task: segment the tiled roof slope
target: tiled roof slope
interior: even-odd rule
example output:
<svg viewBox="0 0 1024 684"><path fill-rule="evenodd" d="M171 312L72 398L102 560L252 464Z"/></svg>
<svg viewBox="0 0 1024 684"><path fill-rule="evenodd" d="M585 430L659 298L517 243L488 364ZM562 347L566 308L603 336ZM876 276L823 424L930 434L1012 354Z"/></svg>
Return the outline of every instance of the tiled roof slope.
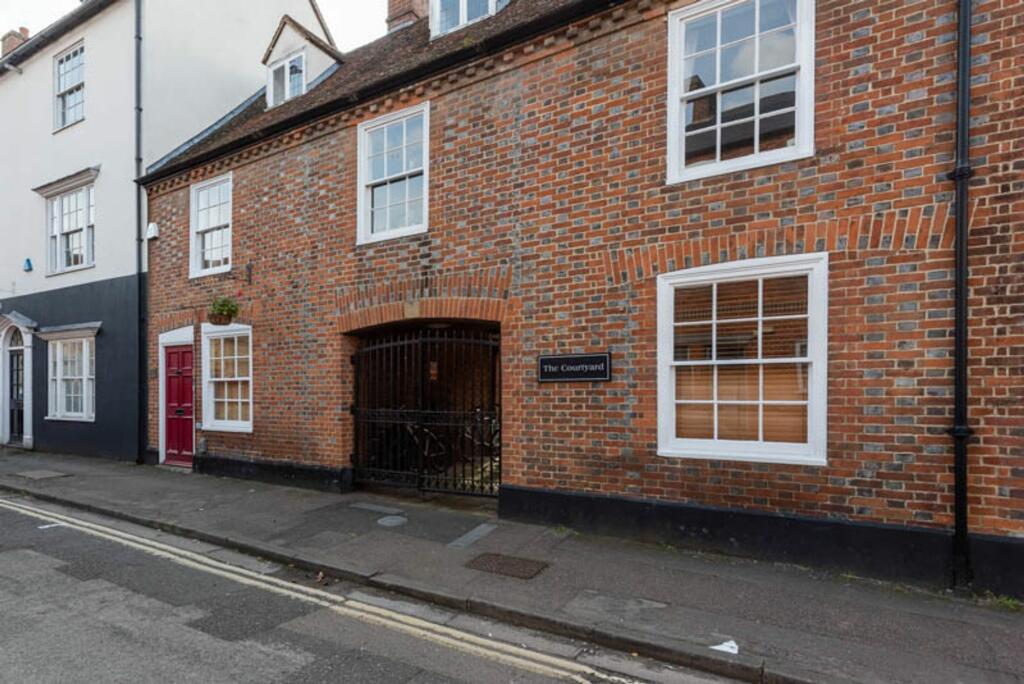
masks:
<svg viewBox="0 0 1024 684"><path fill-rule="evenodd" d="M160 167L140 180L144 183L151 183L331 112L351 107L363 100L504 47L510 44L575 19L621 4L624 0L512 0L508 7L491 17L431 41L428 19L423 19L344 55L344 61L335 72L307 94L268 110L265 101L259 98L197 144L188 148L175 158L165 160Z"/></svg>

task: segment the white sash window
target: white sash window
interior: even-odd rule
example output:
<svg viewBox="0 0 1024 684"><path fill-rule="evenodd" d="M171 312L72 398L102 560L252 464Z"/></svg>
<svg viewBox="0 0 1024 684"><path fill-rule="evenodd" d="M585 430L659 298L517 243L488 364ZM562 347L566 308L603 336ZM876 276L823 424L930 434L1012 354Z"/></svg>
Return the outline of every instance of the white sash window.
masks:
<svg viewBox="0 0 1024 684"><path fill-rule="evenodd" d="M826 463L827 362L827 253L750 260L690 269L658 277L658 340L659 454L666 456L808 464Z"/></svg>
<svg viewBox="0 0 1024 684"><path fill-rule="evenodd" d="M49 385L48 418L63 420L94 421L95 417L95 337L76 339L62 339L50 341L48 345L48 377Z"/></svg>
<svg viewBox="0 0 1024 684"><path fill-rule="evenodd" d="M94 266L95 252L94 238L95 228L95 195L93 185L88 185L48 200L49 228L49 273L54 274Z"/></svg>
<svg viewBox="0 0 1024 684"><path fill-rule="evenodd" d="M810 156L814 150L814 0L704 0L669 14L669 102L668 179L670 183L744 170Z"/></svg>

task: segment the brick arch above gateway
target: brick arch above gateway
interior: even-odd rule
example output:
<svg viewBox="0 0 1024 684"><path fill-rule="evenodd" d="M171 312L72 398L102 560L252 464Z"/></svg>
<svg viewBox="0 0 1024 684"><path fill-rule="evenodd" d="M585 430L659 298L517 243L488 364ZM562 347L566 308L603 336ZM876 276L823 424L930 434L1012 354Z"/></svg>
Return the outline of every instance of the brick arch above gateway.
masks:
<svg viewBox="0 0 1024 684"><path fill-rule="evenodd" d="M504 321L512 278L512 269L506 265L479 269L455 271L439 270L426 272L417 277L381 279L343 286L337 292L338 328L341 333L349 333L368 328L414 319L459 319L498 322Z"/></svg>

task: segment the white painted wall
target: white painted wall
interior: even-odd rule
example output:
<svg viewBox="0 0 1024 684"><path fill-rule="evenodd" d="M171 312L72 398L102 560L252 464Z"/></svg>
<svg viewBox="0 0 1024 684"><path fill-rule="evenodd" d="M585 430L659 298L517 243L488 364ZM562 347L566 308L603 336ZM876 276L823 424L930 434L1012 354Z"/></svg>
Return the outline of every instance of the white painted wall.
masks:
<svg viewBox="0 0 1024 684"><path fill-rule="evenodd" d="M145 15L146 46L144 76L147 85L144 121L146 166L153 163L222 117L266 84L266 70L262 58L284 14L288 14L319 37L325 37L308 0L147 0Z"/></svg>
<svg viewBox="0 0 1024 684"><path fill-rule="evenodd" d="M121 0L21 64L22 74L11 72L0 76L0 120L3 142L0 157L0 299L134 274L136 269L135 250L134 0ZM261 59L282 15L287 13L314 32L323 34L309 0L143 0L143 168L147 167L227 113L265 84L266 72ZM55 276L47 276L46 200L31 190L96 165L101 169L96 181L96 267ZM61 131L53 132L54 57L80 40L85 44L85 120ZM27 274L22 267L27 257L35 268Z"/></svg>
<svg viewBox="0 0 1024 684"><path fill-rule="evenodd" d="M134 173L133 134L133 9L131 0L120 1L21 64L22 74L10 72L0 78L0 112L3 128L3 162L0 167L0 267L0 298L60 288L134 273L135 196L131 181ZM47 277L46 200L31 190L95 165L102 168L94 183L96 194L96 268ZM54 59L65 49L84 39L85 51L85 120L54 133ZM35 267L31 273L23 272L22 265L28 257Z"/></svg>

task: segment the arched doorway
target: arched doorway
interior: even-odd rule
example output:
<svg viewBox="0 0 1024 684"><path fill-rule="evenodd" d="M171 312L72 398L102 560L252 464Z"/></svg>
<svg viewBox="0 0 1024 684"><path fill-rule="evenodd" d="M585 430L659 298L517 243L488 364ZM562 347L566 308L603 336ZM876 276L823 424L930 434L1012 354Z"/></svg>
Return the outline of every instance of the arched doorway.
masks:
<svg viewBox="0 0 1024 684"><path fill-rule="evenodd" d="M7 384L8 400L8 443L15 445L20 445L24 442L25 430L25 380L26 376L24 339L20 330L14 328L8 340L8 380Z"/></svg>
<svg viewBox="0 0 1024 684"><path fill-rule="evenodd" d="M38 324L15 311L0 315L0 444L28 448L33 448L32 383L33 353L32 340Z"/></svg>
<svg viewBox="0 0 1024 684"><path fill-rule="evenodd" d="M359 335L360 345L353 358L355 379L353 412L355 426L353 463L356 482L417 488L422 490L497 496L501 478L501 435L500 334L496 326L459 322L435 321L379 329Z"/></svg>

